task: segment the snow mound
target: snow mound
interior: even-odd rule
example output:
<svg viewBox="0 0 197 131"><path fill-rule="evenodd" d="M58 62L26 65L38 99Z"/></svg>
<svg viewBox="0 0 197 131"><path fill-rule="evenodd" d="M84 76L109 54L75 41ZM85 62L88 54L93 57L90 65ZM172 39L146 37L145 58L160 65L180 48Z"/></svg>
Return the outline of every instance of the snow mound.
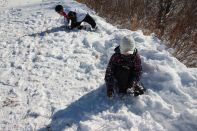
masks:
<svg viewBox="0 0 197 131"><path fill-rule="evenodd" d="M82 4L70 0L62 3L67 6L74 7L89 12L95 19L100 29L94 32L83 30L65 31L61 26L62 19L54 12L54 7L58 2L54 1L37 4L6 9L0 11L0 28L0 97L1 95L0 110L0 130L6 131L10 130L19 131L30 131L34 130L43 131L47 130L58 131L64 130L73 131L77 130L84 131L100 130L105 131L127 130L152 131L161 131L165 130L182 131L197 131L197 69L189 69L169 54L161 43L154 35L146 36L140 31L133 32L128 30L119 29L109 24L103 19L95 15L95 13ZM110 57L114 53L113 49L119 44L120 38L125 35L130 35L134 37L142 60L143 70L142 82L148 90L146 94L137 98L129 97L122 99L117 98L109 99L106 96L106 91L104 81L105 70Z"/></svg>

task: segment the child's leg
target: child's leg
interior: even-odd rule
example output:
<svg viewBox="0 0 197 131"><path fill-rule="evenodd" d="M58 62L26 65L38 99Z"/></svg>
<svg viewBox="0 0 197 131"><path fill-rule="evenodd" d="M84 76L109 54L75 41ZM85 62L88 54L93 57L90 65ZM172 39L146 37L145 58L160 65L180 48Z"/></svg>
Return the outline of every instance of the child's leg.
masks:
<svg viewBox="0 0 197 131"><path fill-rule="evenodd" d="M68 16L71 21L71 29L76 28L80 26L81 22L77 22L76 12L70 11L68 14Z"/></svg>
<svg viewBox="0 0 197 131"><path fill-rule="evenodd" d="M88 13L82 22L86 22L90 24L92 27L93 28L97 27L96 26L95 20L94 20Z"/></svg>

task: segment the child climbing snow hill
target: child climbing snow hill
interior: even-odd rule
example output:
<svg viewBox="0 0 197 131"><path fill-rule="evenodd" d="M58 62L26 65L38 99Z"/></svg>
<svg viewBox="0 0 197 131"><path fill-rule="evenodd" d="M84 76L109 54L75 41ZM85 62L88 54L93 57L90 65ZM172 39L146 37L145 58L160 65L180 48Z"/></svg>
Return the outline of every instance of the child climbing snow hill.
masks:
<svg viewBox="0 0 197 131"><path fill-rule="evenodd" d="M64 9L62 5L57 5L55 8L55 10L59 15L64 16L65 22L65 26L69 28L70 29L79 28L77 29L81 29L84 27L80 25L82 24L80 23L85 22L91 25L92 29L95 30L97 28L95 20L88 14L83 12L80 12L71 8L66 8ZM71 25L68 24L71 22Z"/></svg>

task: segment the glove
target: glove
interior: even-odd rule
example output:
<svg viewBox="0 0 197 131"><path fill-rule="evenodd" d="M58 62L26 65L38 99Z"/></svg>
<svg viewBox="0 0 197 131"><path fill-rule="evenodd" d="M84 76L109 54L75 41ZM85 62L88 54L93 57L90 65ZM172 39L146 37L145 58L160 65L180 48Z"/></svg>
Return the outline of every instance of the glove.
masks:
<svg viewBox="0 0 197 131"><path fill-rule="evenodd" d="M136 96L144 94L145 89L143 87L139 82L134 82L134 87L135 93L138 93L134 96Z"/></svg>
<svg viewBox="0 0 197 131"><path fill-rule="evenodd" d="M112 89L108 89L107 91L107 95L110 99L112 97L113 91Z"/></svg>

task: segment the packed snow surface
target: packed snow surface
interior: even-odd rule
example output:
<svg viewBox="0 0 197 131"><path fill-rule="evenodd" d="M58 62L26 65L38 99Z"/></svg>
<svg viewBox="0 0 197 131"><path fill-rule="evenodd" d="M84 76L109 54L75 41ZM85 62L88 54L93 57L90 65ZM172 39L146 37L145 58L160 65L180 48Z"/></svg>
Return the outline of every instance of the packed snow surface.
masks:
<svg viewBox="0 0 197 131"><path fill-rule="evenodd" d="M61 27L63 19L55 13L54 6L59 3L56 1L43 1L43 3L23 5L18 5L11 8L1 8L0 13L0 131L81 131L163 131L167 130L172 131L197 131L197 69L189 69L166 51L165 46L154 35L146 36L140 31L133 32L125 29L119 29L107 23L103 18L99 17L91 10L84 5L71 0L66 0L60 3L65 6L88 12L96 21L99 27L98 31L80 30L67 31ZM113 49L120 43L120 38L125 35L130 35L134 38L142 60L143 71L142 80L143 85L147 88L146 94L136 98L132 97L127 97L121 98L115 97L111 99L106 97L106 89L104 81L105 72L110 56L114 53Z"/></svg>

